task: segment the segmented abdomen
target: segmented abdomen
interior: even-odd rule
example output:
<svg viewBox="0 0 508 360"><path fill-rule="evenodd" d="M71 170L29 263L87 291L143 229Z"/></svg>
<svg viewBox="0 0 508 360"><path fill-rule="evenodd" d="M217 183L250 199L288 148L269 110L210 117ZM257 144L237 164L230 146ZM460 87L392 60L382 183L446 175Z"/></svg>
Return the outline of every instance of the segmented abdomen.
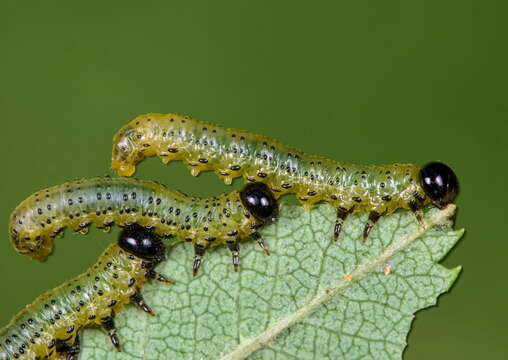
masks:
<svg viewBox="0 0 508 360"><path fill-rule="evenodd" d="M51 253L53 246L52 239L68 227L76 231L85 232L91 224L107 230L114 223L121 226L134 223L147 227L153 227L156 234L164 236L176 236L181 239L208 247L221 244L228 239L243 238L253 232L252 227L260 223L243 207L237 191L206 199L189 197L181 193L168 189L164 186L154 182L124 178L93 178L66 183L37 192L21 203L11 215L9 230L12 242L18 251L42 261Z"/></svg>
<svg viewBox="0 0 508 360"><path fill-rule="evenodd" d="M83 274L68 282L40 296L13 318L9 324L0 330L0 360L29 359L61 359L61 355L57 349L62 346L74 344L79 330L83 327L92 324L101 324L104 319L121 311L124 305L130 303L130 297L136 293L147 281L145 274L147 270L142 265L143 261L139 258L130 256L115 243L109 246L105 252L101 255L96 264Z"/></svg>
<svg viewBox="0 0 508 360"><path fill-rule="evenodd" d="M416 200L420 206L430 203L419 183L420 177L418 168L410 164L396 164L384 166L361 166L308 155L294 148L285 146L266 137L252 134L242 130L228 129L209 123L174 114L148 114L139 116L119 131L114 138L112 162L113 169L123 176L131 176L135 171L135 165L145 157L157 155L166 163L173 160L183 160L195 176L201 171L214 170L226 183L230 183L234 177L242 176L251 182L257 181L266 183L277 196L287 193L295 193L300 201L305 204L311 204L323 200L335 206L354 211L374 211L380 214L389 213L399 208L409 208L409 203Z"/></svg>

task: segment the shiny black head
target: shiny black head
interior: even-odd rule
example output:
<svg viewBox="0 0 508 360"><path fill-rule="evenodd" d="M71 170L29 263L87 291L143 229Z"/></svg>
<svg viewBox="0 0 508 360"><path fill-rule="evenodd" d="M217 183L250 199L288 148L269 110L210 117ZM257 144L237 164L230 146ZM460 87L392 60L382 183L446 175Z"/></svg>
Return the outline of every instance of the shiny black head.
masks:
<svg viewBox="0 0 508 360"><path fill-rule="evenodd" d="M442 163L436 162L432 162L421 168L421 185L426 194L429 196L435 206L442 208L454 201L458 193L458 183L457 178L452 169Z"/></svg>
<svg viewBox="0 0 508 360"><path fill-rule="evenodd" d="M157 261L158 262L164 260L165 248L161 240L157 235L141 226L136 224L125 227L120 234L118 242L119 246L125 251L145 260Z"/></svg>
<svg viewBox="0 0 508 360"><path fill-rule="evenodd" d="M270 222L276 219L278 212L278 203L267 185L258 182L256 183L248 183L240 193L241 200L246 209L257 219L263 222Z"/></svg>

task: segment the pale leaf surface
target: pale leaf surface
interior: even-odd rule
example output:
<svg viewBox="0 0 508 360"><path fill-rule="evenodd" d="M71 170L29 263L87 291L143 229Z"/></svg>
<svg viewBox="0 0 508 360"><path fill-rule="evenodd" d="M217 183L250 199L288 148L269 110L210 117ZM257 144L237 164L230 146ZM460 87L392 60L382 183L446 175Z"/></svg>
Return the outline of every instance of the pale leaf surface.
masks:
<svg viewBox="0 0 508 360"><path fill-rule="evenodd" d="M439 295L449 290L461 268L447 269L438 263L458 241L464 231L454 231L450 219L456 208L452 205L441 211L432 208L424 217L428 225L424 230L418 225L412 213L403 210L380 220L366 243L359 240L368 214L350 215L338 243L332 240L335 211L330 205L320 205L307 212L302 207L283 204L279 221L261 231L265 241L272 255L266 256L250 238L241 243L241 268L237 274L232 271L230 252L224 246L208 251L199 275L194 279L191 274L193 250L188 244L177 242L168 249L168 260L156 269L177 282L175 287L152 283L143 288L144 298L158 315L151 318L133 306L129 306L115 318L123 351L116 354L104 330L88 329L83 334L81 359L300 359L401 359L413 318L417 311L435 304Z"/></svg>

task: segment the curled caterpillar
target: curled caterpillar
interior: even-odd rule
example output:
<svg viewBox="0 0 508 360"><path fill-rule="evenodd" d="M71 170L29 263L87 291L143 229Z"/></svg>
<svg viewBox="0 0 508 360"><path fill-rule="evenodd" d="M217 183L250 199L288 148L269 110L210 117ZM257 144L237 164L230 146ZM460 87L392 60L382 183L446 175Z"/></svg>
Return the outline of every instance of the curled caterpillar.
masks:
<svg viewBox="0 0 508 360"><path fill-rule="evenodd" d="M305 154L297 149L285 146L269 138L235 129L229 129L176 114L145 114L137 117L118 131L113 140L112 167L121 177L134 175L136 164L146 157L159 156L165 164L176 159L184 161L194 177L202 171L212 170L229 185L235 177L243 176L248 182L264 182L274 192L276 197L286 193L294 193L307 208L318 201L326 201L338 209L334 235L337 240L346 217L353 212L369 211L369 219L363 231L363 239L367 238L372 228L381 216L389 214L400 208L412 210L423 225L420 209L429 204L442 208L454 200L458 192L458 183L454 172L445 164L433 162L420 169L411 164L397 164L382 166L367 166L350 164Z"/></svg>
<svg viewBox="0 0 508 360"><path fill-rule="evenodd" d="M165 258L165 248L159 237L144 228L134 225L123 230L117 243L111 244L94 265L83 274L56 288L42 295L16 315L6 327L0 329L0 360L27 359L46 359L77 360L79 351L79 332L83 327L94 324L100 325L107 331L115 348L120 352L120 344L114 324L114 316L120 312L126 304L134 304L150 315L154 315L149 306L144 302L140 290L148 280L153 279L166 283L172 283L163 276L155 272L154 268Z"/></svg>
<svg viewBox="0 0 508 360"><path fill-rule="evenodd" d="M130 178L109 178L105 177L69 182L37 192L21 203L11 215L9 229L12 243L18 251L43 262L53 250L53 238L61 234L65 227L85 234L91 224L107 231L115 222L119 227L136 223L154 231L158 235L165 237L175 237L194 244L195 256L192 273L198 273L206 248L226 243L232 253L234 270L237 271L239 263L239 241L248 236L253 237L268 255L268 251L257 231L261 226L274 220L277 215L278 205L270 190L262 183L248 184L242 191L235 191L210 198L189 197L182 193L171 190L158 183Z"/></svg>

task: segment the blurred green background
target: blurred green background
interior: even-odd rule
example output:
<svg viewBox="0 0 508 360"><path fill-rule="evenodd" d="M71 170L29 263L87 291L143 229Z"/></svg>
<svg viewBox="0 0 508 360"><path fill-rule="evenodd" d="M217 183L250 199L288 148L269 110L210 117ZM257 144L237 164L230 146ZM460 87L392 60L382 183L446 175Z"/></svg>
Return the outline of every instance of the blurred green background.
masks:
<svg viewBox="0 0 508 360"><path fill-rule="evenodd" d="M421 165L430 160L443 160L457 172L461 187L457 228L466 227L468 233L443 263L448 266L464 265L463 273L450 294L440 297L439 306L417 313L405 359L476 359L486 355L491 359L508 359L506 256L508 241L501 225L506 225L507 136L508 132L506 3L493 1L318 1L314 2L266 1L182 1L54 2L2 0L0 7L0 101L2 173L0 225L5 237L0 243L1 300L0 325L6 324L11 316L41 293L84 271L115 236L103 234L95 229L86 237L67 232L65 239L57 240L55 253L45 265L15 253L7 238L8 215L19 202L38 189L79 178L113 173L109 169L111 138L116 130L137 115L148 112L179 112L199 119L264 134L313 154L359 163L411 162ZM207 196L231 189L210 173L193 179L180 162L164 167L157 159L151 159L141 164L137 176L159 181L192 194Z"/></svg>

